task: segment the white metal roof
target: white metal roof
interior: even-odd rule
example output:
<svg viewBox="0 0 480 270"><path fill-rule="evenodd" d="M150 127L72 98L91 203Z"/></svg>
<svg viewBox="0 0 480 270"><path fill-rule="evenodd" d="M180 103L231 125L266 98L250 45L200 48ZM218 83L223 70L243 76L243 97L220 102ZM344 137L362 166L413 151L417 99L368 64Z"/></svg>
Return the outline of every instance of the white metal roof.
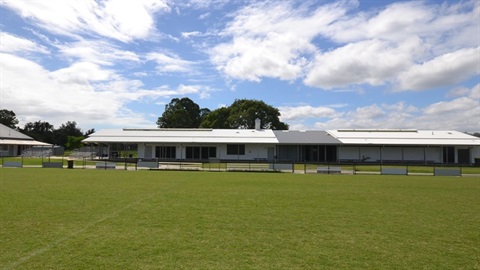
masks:
<svg viewBox="0 0 480 270"><path fill-rule="evenodd" d="M9 127L2 124L0 124L0 145L13 145L36 146L51 146L51 144L46 143L37 141L30 137Z"/></svg>
<svg viewBox="0 0 480 270"><path fill-rule="evenodd" d="M321 137L312 141L304 142L301 140L305 135L301 132L288 132L288 138L285 138L284 133L275 132L271 130L239 129L105 129L96 132L82 142L89 143L197 143L211 144L220 143L234 144L236 143L249 144L266 144L295 143L319 143L322 136L314 132L308 135L311 136L317 135ZM422 130L414 130L410 129L406 130L358 130L352 129L350 130L328 130L326 131L331 137L332 142L338 140L338 144L355 145L455 145L480 146L480 138L456 131ZM275 136L279 134L283 136Z"/></svg>
<svg viewBox="0 0 480 270"><path fill-rule="evenodd" d="M91 134L89 138L82 141L86 143L104 143L108 142L129 143L259 143L274 144L279 142L272 130L238 129L105 129Z"/></svg>
<svg viewBox="0 0 480 270"><path fill-rule="evenodd" d="M370 144L377 145L467 145L469 146L480 145L480 138L456 131L442 130L415 130L409 129L391 130L353 130L327 130L327 132L344 144L366 145Z"/></svg>
<svg viewBox="0 0 480 270"><path fill-rule="evenodd" d="M34 146L52 146L52 144L50 144L33 140L16 140L4 139L0 139L0 145L15 145Z"/></svg>
<svg viewBox="0 0 480 270"><path fill-rule="evenodd" d="M0 139L13 139L28 140L32 140L34 139L26 135L0 123Z"/></svg>

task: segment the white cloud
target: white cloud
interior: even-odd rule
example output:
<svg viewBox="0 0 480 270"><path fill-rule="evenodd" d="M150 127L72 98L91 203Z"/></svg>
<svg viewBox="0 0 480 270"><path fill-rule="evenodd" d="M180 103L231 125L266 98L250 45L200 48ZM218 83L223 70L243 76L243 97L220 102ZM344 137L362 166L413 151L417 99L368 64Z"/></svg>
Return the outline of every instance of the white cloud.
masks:
<svg viewBox="0 0 480 270"><path fill-rule="evenodd" d="M181 7L190 7L196 9L214 9L219 8L223 6L228 3L229 3L229 0L186 0L182 1L178 1L178 3L174 3L177 5Z"/></svg>
<svg viewBox="0 0 480 270"><path fill-rule="evenodd" d="M435 10L429 7L425 6L423 2L417 1L394 3L375 13L362 12L342 18L329 26L324 33L328 37L337 42L342 43L348 43L371 39L380 39L392 41L399 41L417 34L422 31L424 31L423 27L433 19Z"/></svg>
<svg viewBox="0 0 480 270"><path fill-rule="evenodd" d="M281 114L281 121L286 121L299 119L304 118L302 119L309 118L330 118L338 114L334 109L327 107L314 107L306 105L307 106L285 107L280 107L278 108Z"/></svg>
<svg viewBox="0 0 480 270"><path fill-rule="evenodd" d="M196 37L201 35L201 32L197 31L193 31L191 32L182 32L181 34L183 38L187 38L187 39L191 37Z"/></svg>
<svg viewBox="0 0 480 270"><path fill-rule="evenodd" d="M378 40L369 40L347 45L326 53L317 55L316 59L304 81L306 85L328 89L353 84L360 84L367 83L373 85L382 85L388 80L392 78L400 71L404 70L411 62L410 48L415 47L410 44L406 44L401 47L391 47L389 43Z"/></svg>
<svg viewBox="0 0 480 270"><path fill-rule="evenodd" d="M460 82L471 77L471 76L480 74L480 47L475 48L469 48L463 49L450 53L444 54L422 64L413 66L408 70L399 75L399 88L405 90L421 90L450 85Z"/></svg>
<svg viewBox="0 0 480 270"><path fill-rule="evenodd" d="M139 56L135 53L130 51L123 50L112 44L108 42L99 40L93 41L94 40L86 41L82 41L58 45L59 52L64 56L70 59L79 59L82 61L90 62L102 65L112 65L119 61L139 62L140 60Z"/></svg>
<svg viewBox="0 0 480 270"><path fill-rule="evenodd" d="M469 97L475 100L480 103L480 84L477 84L477 85L473 87Z"/></svg>
<svg viewBox="0 0 480 270"><path fill-rule="evenodd" d="M231 41L216 45L210 52L212 62L225 74L230 77L243 80L260 81L262 77L278 78L282 80L292 80L303 76L303 70L307 63L305 57L314 53L316 49L311 40L331 22L343 15L348 7L344 7L341 3L321 6L309 13L307 5L294 7L292 2L284 1L276 2L258 3L247 6L233 14L234 18L220 34L224 37L231 37Z"/></svg>
<svg viewBox="0 0 480 270"><path fill-rule="evenodd" d="M129 110L126 105L131 102L153 102L158 99L176 95L199 94L209 90L207 86L193 85L179 85L175 90L167 87L162 87L155 89L145 89L143 83L138 80L132 80L122 77L113 70L103 68L99 65L87 62L78 62L66 67L53 71L49 71L36 63L26 59L9 54L0 54L0 70L2 70L2 82L0 106L7 106L19 116L20 125L33 121L43 120L57 126L68 121L76 121L80 126L90 128L98 125L105 126L125 127L130 126L152 126L151 121L147 120L145 115Z"/></svg>
<svg viewBox="0 0 480 270"><path fill-rule="evenodd" d="M461 57L452 58L448 61L441 61L442 55L456 54L478 45L480 2L472 1L439 4L416 1L394 3L377 10L354 12L358 5L356 1L339 2L317 6L312 10L312 6L293 1L254 3L243 8L231 15L232 19L220 33L225 42L215 45L210 52L210 59L228 78L260 82L265 77L292 80L303 78L306 85L325 89L348 87L352 85L394 85L393 89L398 89L396 82L401 81L404 85L399 88L411 87L417 90L424 90L448 85L472 77L472 72L461 73L472 67L471 62L478 61L476 56L471 58L469 63L465 63ZM437 73L442 79L437 81L437 76L428 77L414 84L417 79L409 80L422 70L417 63L431 63L437 66ZM339 46L323 44L322 39L338 44ZM450 72L448 66L456 66ZM454 74L462 76L441 76Z"/></svg>
<svg viewBox="0 0 480 270"><path fill-rule="evenodd" d="M92 63L86 62L78 62L67 68L60 69L56 71L48 73L50 74L48 75L56 81L64 83L85 85L90 82L99 81L103 81L111 78L114 72L109 70L102 69L97 65Z"/></svg>
<svg viewBox="0 0 480 270"><path fill-rule="evenodd" d="M343 112L339 111L331 116L325 121L314 123L315 128L320 129L359 128L375 128L382 129L389 128L434 129L449 129L463 131L480 131L480 84L464 92L464 96L427 105L423 108L419 108L404 102L400 102L392 104L371 105L352 109ZM307 118L295 118L296 123L301 122Z"/></svg>
<svg viewBox="0 0 480 270"><path fill-rule="evenodd" d="M78 38L80 34L88 34L99 35L126 42L132 41L134 39L144 39L154 31L154 23L152 15L161 10L170 11L166 1L162 0L142 0L134 1L112 0L101 2L90 0L81 1L71 0L51 0L49 1L2 1L0 4L14 10L20 15L50 32Z"/></svg>
<svg viewBox="0 0 480 270"><path fill-rule="evenodd" d="M157 64L156 70L162 73L167 72L187 72L191 71L193 66L194 62L188 61L181 59L176 55L173 54L169 55L162 53L149 53L146 57L147 60L155 61Z"/></svg>
<svg viewBox="0 0 480 270"><path fill-rule="evenodd" d="M215 64L219 65L220 70L229 76L239 79L255 81L259 82L261 77L267 77L278 78L284 80L292 80L301 76L303 67L306 63L302 57L297 57L300 51L307 49L308 45L303 41L298 39L293 36L281 35L274 33L270 33L263 39L247 39L240 37L236 39L233 44L224 45L220 45L213 49L212 54L214 55L212 59Z"/></svg>
<svg viewBox="0 0 480 270"><path fill-rule="evenodd" d="M12 53L17 52L23 52L27 51L32 52L47 54L49 53L48 49L43 46L29 40L4 32L0 32L0 52Z"/></svg>

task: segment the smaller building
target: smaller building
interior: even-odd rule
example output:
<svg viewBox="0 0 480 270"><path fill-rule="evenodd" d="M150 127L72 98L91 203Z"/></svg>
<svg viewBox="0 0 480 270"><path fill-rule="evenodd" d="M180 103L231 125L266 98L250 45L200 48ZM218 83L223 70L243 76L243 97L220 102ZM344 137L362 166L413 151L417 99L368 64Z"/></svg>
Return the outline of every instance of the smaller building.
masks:
<svg viewBox="0 0 480 270"><path fill-rule="evenodd" d="M33 147L50 147L53 145L46 143L37 141L32 138L13 129L2 124L0 124L0 156L4 157L5 156L17 156L21 155L24 150Z"/></svg>

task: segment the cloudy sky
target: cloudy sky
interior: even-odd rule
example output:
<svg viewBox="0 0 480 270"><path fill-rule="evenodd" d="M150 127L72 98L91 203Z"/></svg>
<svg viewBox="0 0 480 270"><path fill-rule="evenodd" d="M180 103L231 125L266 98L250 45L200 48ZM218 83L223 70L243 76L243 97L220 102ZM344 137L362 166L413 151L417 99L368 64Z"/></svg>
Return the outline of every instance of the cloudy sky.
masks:
<svg viewBox="0 0 480 270"><path fill-rule="evenodd" d="M204 108L214 109L231 104L236 99L258 99L280 109L282 120L293 129L382 128L451 129L462 131L480 131L480 2L475 0L455 1L428 0L424 1L352 0L339 1L313 0L236 1L220 0L131 0L0 0L0 108L14 111L22 124L40 120L57 126L68 121L76 121L83 130L117 127L154 127L166 104L173 98L188 97Z"/></svg>

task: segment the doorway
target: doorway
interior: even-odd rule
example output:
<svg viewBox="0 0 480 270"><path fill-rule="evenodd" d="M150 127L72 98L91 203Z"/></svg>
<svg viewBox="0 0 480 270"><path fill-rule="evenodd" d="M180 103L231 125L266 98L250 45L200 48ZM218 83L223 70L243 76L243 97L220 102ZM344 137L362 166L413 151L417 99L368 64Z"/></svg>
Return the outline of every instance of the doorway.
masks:
<svg viewBox="0 0 480 270"><path fill-rule="evenodd" d="M457 149L458 161L459 164L469 164L470 162L470 149Z"/></svg>

